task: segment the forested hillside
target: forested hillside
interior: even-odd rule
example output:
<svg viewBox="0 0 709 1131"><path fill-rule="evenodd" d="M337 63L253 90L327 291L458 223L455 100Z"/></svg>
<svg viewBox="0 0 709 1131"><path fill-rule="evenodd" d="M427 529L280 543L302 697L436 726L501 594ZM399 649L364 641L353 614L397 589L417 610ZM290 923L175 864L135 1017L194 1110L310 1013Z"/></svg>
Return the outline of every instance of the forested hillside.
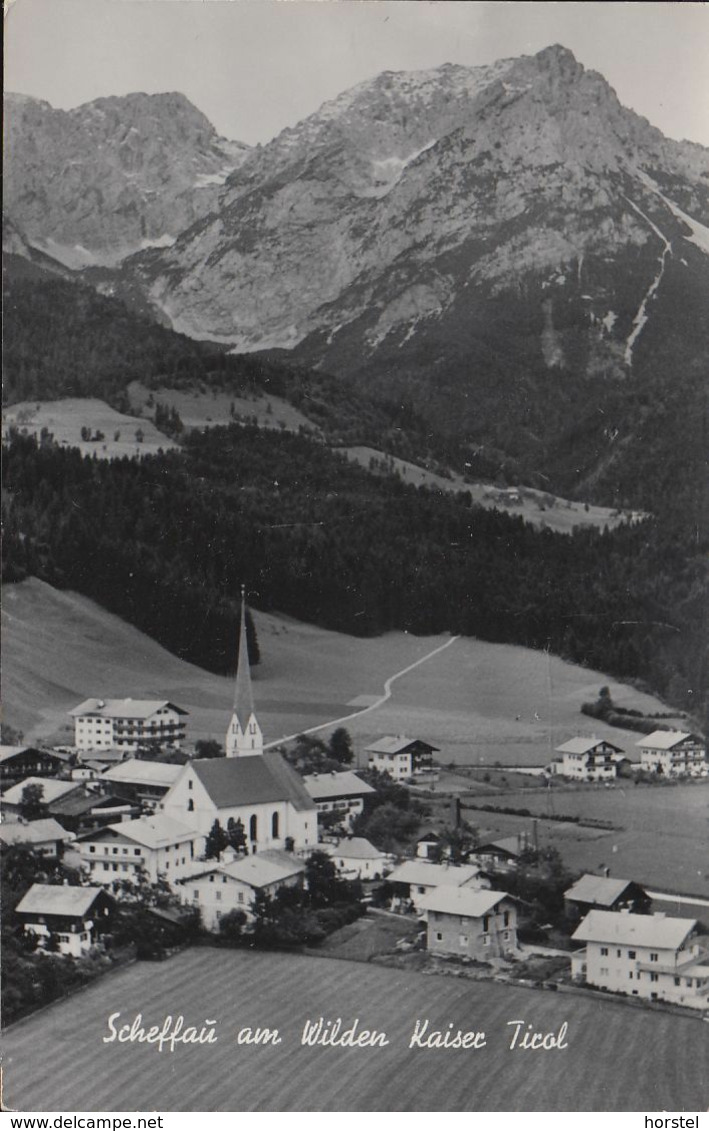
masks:
<svg viewBox="0 0 709 1131"><path fill-rule="evenodd" d="M305 437L234 426L188 437L183 450L138 460L98 461L21 436L12 437L5 461L5 568L7 581L33 574L56 586L76 589L141 628L178 655L218 672L227 668L234 638L239 587L243 580L258 607L354 634L372 635L394 627L422 634L447 630L551 651L627 679L638 678L696 715L707 708L707 600L709 569L695 526L678 516L675 522L648 522L602 533L585 528L570 536L541 531L508 516L472 507L467 495L444 496L409 486L392 477L374 477Z"/></svg>

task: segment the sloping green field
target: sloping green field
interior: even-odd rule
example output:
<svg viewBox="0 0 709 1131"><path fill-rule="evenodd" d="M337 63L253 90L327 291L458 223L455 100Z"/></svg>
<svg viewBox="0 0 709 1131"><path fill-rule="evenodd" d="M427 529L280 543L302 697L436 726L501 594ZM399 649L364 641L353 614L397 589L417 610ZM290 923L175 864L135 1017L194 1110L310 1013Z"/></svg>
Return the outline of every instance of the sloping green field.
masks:
<svg viewBox="0 0 709 1131"><path fill-rule="evenodd" d="M273 954L192 950L162 964L138 964L109 977L86 992L14 1027L6 1036L5 1104L18 1110L171 1111L567 1111L703 1110L707 1103L707 1028L699 1020L576 996L406 973L342 961ZM174 1052L139 1043L105 1043L108 1016L120 1010L118 1025L131 1022L139 1011L146 1027L182 1013L186 1025L216 1021L216 1044L177 1046ZM308 1047L300 1045L304 1023L323 1016L387 1034L387 1048ZM415 1022L427 1018L433 1027L485 1031L486 1047L477 1049L409 1049ZM521 1020L555 1034L566 1021L568 1048L543 1051L510 1050L511 1022ZM278 1028L281 1042L277 1047L238 1045L237 1033L246 1026Z"/></svg>

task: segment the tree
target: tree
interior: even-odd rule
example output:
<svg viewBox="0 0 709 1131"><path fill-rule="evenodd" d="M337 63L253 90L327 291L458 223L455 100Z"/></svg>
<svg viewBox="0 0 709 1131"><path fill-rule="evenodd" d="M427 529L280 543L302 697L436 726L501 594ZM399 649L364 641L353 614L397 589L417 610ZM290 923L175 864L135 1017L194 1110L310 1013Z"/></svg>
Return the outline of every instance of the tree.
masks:
<svg viewBox="0 0 709 1131"><path fill-rule="evenodd" d="M217 741L213 739L200 739L195 742L195 757L199 759L203 759L223 757L225 752L223 746Z"/></svg>
<svg viewBox="0 0 709 1131"><path fill-rule="evenodd" d="M246 849L247 841L243 823L240 818L234 821L234 818L229 818L227 829L227 837L229 846L233 848L236 852Z"/></svg>
<svg viewBox="0 0 709 1131"><path fill-rule="evenodd" d="M223 915L219 921L219 930L221 939L226 943L233 945L237 944L242 940L244 926L246 925L247 919L246 913L242 910L238 909L233 909Z"/></svg>
<svg viewBox="0 0 709 1131"><path fill-rule="evenodd" d="M33 783L23 787L19 809L20 816L23 820L32 821L42 818L46 815L46 807L43 801L44 793L44 786L38 783Z"/></svg>
<svg viewBox="0 0 709 1131"><path fill-rule="evenodd" d="M337 869L331 857L319 849L310 854L306 862L305 880L310 901L315 906L325 906L337 900Z"/></svg>
<svg viewBox="0 0 709 1131"><path fill-rule="evenodd" d="M478 843L478 831L466 822L462 822L458 827L443 829L440 834L440 840L441 856L445 856L451 864L462 864L466 862Z"/></svg>
<svg viewBox="0 0 709 1131"><path fill-rule="evenodd" d="M229 846L229 839L219 822L216 818L205 842L205 857L208 859L214 859L219 860L222 852L225 848Z"/></svg>
<svg viewBox="0 0 709 1131"><path fill-rule="evenodd" d="M349 765L353 762L354 754L351 737L348 731L343 727L338 727L331 735L329 743L329 752L332 758L342 765Z"/></svg>

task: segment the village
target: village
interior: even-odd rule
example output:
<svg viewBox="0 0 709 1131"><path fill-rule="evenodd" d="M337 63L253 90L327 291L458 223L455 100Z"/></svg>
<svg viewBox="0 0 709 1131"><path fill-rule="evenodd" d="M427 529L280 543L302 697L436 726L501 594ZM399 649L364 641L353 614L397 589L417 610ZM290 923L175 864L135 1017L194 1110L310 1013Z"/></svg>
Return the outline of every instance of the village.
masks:
<svg viewBox="0 0 709 1131"><path fill-rule="evenodd" d="M631 877L568 872L556 847L537 843L535 820L527 833L485 841L464 819L459 797L445 794L430 825L428 799L441 779L433 744L403 735L386 735L366 747L368 767L353 770L350 737L342 727L333 732L329 745L301 737L293 749L266 749L254 701L247 644L244 596L233 712L224 744L199 743L187 757L187 711L170 701L89 698L70 711L75 733L73 747L3 746L0 755L3 821L0 838L6 871L25 875L3 915L27 955L59 957L71 962L114 949L122 913L141 909L153 924L139 957L162 957L191 942L306 949L340 933L356 940L374 922L383 940L381 962L426 964L429 971L566 989L575 987L697 1012L709 1008L709 942L700 919L655 909L646 888ZM660 781L688 780L707 776L706 746L697 734L660 729L637 740L640 770ZM629 762L622 748L604 739L576 736L562 743L544 774L552 780L601 784L611 783ZM381 829L399 823L406 846L395 851Z"/></svg>

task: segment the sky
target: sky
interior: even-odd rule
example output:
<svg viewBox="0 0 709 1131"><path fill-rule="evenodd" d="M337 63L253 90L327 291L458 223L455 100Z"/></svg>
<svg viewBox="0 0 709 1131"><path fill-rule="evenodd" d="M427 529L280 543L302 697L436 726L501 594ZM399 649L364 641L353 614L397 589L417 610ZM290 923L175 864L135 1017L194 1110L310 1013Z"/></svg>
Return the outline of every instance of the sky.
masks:
<svg viewBox="0 0 709 1131"><path fill-rule="evenodd" d="M179 90L203 111L222 135L250 143L265 142L347 88L382 71L430 68L448 62L477 65L537 51L556 42L568 47L585 66L601 72L624 103L643 115L670 137L686 138L709 146L709 3L509 2L498 0L205 0L11 0L5 19L5 88L45 99L56 107L68 109L101 96Z"/></svg>

